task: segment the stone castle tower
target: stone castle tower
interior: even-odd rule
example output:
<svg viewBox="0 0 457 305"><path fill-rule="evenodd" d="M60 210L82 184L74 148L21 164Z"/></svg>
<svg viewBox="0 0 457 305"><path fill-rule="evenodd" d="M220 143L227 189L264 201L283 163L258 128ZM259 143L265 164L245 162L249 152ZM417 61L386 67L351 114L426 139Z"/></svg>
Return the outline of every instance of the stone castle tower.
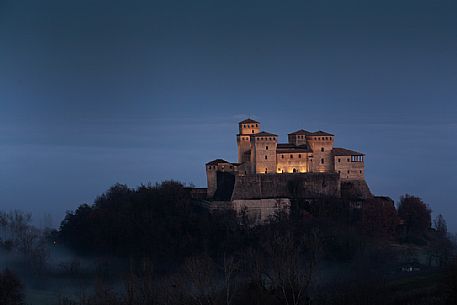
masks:
<svg viewBox="0 0 457 305"><path fill-rule="evenodd" d="M261 123L250 118L238 123L239 132L236 136L238 149L238 163L232 163L218 158L206 164L206 169L208 181L208 197L213 196L221 179L227 180L222 173L229 173L235 176L265 175L324 173L338 174L341 181L364 181L364 154L347 149L334 147L335 135L322 131L311 132L302 129L288 134L288 143L278 143L278 135L261 130Z"/></svg>

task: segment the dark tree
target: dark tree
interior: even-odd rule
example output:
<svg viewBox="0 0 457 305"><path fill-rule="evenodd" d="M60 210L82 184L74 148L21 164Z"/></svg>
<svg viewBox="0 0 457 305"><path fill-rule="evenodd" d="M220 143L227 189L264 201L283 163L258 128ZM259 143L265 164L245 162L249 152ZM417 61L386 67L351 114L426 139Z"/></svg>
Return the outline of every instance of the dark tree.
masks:
<svg viewBox="0 0 457 305"><path fill-rule="evenodd" d="M406 194L400 198L400 202L398 208L398 215L403 222L405 230L407 235L412 234L418 234L426 232L431 226L431 210L420 198Z"/></svg>
<svg viewBox="0 0 457 305"><path fill-rule="evenodd" d="M399 222L396 210L392 202L378 198L369 199L363 203L362 211L362 215L361 226L364 233L370 237L382 239L389 239L393 237L396 228Z"/></svg>
<svg viewBox="0 0 457 305"><path fill-rule="evenodd" d="M446 222L444 218L440 213L435 219L434 221L434 225L436 230L439 235L444 237L447 236L447 226Z"/></svg>
<svg viewBox="0 0 457 305"><path fill-rule="evenodd" d="M6 269L2 272L0 272L0 304L5 305L23 305L23 295L22 291L23 287L21 283L14 273Z"/></svg>

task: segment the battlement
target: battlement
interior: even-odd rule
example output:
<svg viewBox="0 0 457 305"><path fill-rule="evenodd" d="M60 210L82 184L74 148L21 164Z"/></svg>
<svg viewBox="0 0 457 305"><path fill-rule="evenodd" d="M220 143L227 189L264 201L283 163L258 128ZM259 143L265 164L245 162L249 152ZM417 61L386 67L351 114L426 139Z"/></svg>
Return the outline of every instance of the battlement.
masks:
<svg viewBox="0 0 457 305"><path fill-rule="evenodd" d="M342 189L344 194L352 194L356 197L372 196L364 179L364 168L365 154L347 149L334 147L335 135L321 130L313 132L302 129L288 134L288 143L279 143L277 134L261 131L260 122L250 119L238 123L239 131L237 135L238 155L238 162L234 163L219 159L207 163L206 168L208 183L208 198L219 200L243 200L273 198L302 198L341 197Z"/></svg>
<svg viewBox="0 0 457 305"><path fill-rule="evenodd" d="M340 179L338 174L334 173L303 173L301 174L275 174L269 175L255 174L243 176L236 176L231 200L250 199L281 198L311 198L334 197L338 198L341 196L340 187Z"/></svg>

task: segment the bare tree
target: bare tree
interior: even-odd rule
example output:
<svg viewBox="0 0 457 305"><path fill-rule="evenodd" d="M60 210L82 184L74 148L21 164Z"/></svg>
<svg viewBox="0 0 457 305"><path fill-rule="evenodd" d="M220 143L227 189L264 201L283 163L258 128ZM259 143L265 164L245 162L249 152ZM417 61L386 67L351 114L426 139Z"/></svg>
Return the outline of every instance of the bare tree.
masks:
<svg viewBox="0 0 457 305"><path fill-rule="evenodd" d="M207 256L198 256L196 257L192 257L186 260L184 264L184 277L185 275L184 283L187 282L189 295L194 302L199 305L211 305L216 304L216 282L215 265L211 258Z"/></svg>
<svg viewBox="0 0 457 305"><path fill-rule="evenodd" d="M239 263L232 257L227 257L225 253L224 256L223 263L224 277L225 299L225 301L226 305L230 305L232 302L234 294L235 287L234 286L234 277L238 271L239 267Z"/></svg>
<svg viewBox="0 0 457 305"><path fill-rule="evenodd" d="M284 235L278 234L272 237L269 247L269 254L271 258L271 270L267 271L266 275L270 282L270 286L275 292L279 292L280 299L287 305L296 305L305 304L309 301L308 294L308 289L311 284L316 268L318 254L320 250L320 244L318 231L313 230L301 240L295 241L291 233Z"/></svg>

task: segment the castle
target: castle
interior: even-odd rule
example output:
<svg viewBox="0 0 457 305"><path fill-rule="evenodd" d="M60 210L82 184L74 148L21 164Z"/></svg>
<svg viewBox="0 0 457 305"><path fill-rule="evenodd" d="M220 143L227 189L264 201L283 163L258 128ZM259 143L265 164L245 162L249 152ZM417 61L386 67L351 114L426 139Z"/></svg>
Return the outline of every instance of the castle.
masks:
<svg viewBox="0 0 457 305"><path fill-rule="evenodd" d="M365 154L343 148L333 147L335 135L322 131L310 132L302 129L288 134L288 143L278 143L278 135L262 131L260 122L250 119L239 122L239 132L236 137L238 148L238 162L234 163L219 159L206 163L206 170L208 186L207 191L207 198L214 198L219 187L219 193L223 192L222 188L227 188L227 181L230 176L242 183L248 181L243 176L250 177L260 181L264 175L263 179L280 181L284 180L278 177L284 175L288 177L286 180L290 180L299 176L308 178L312 176L314 181L320 177L328 180L336 175L338 179L338 185L342 182L352 182L358 185L366 185L364 181L364 162ZM233 187L229 181L228 187ZM229 172L229 176L222 174ZM339 192L340 184L337 191Z"/></svg>

